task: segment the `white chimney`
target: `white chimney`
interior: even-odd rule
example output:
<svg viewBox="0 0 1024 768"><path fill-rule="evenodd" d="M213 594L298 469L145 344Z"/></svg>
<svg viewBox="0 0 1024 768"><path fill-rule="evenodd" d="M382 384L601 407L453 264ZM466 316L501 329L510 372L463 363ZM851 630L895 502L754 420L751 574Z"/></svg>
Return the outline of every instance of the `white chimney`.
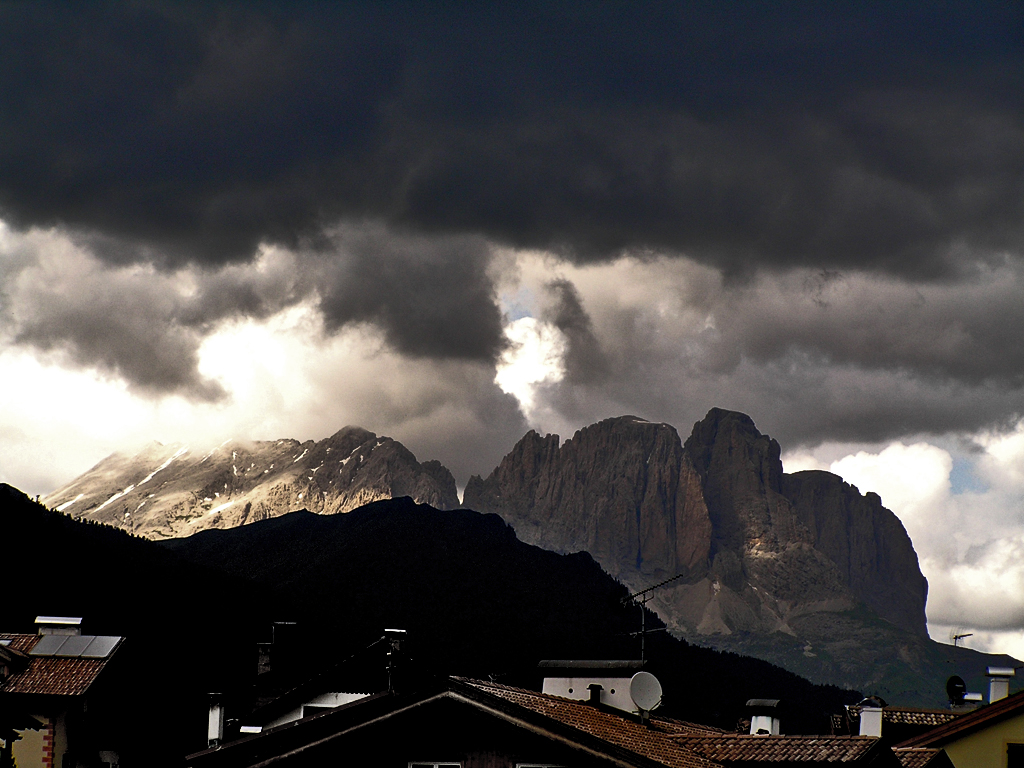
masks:
<svg viewBox="0 0 1024 768"><path fill-rule="evenodd" d="M883 711L881 707L862 705L860 712L860 726L859 735L879 738L882 734L882 721Z"/></svg>
<svg viewBox="0 0 1024 768"><path fill-rule="evenodd" d="M76 636L81 635L81 629L82 617L36 616L35 621L38 635L61 635Z"/></svg>
<svg viewBox="0 0 1024 768"><path fill-rule="evenodd" d="M208 723L208 747L214 747L220 745L224 737L225 715L221 694L210 694L210 703Z"/></svg>
<svg viewBox="0 0 1024 768"><path fill-rule="evenodd" d="M746 706L751 712L750 735L780 735L780 715L781 701L777 699L752 699L747 701Z"/></svg>
<svg viewBox="0 0 1024 768"><path fill-rule="evenodd" d="M989 702L991 703L1006 698L1009 694L1009 684L1010 678L1015 676L1015 668L993 667L987 667L986 676L990 677L989 692Z"/></svg>

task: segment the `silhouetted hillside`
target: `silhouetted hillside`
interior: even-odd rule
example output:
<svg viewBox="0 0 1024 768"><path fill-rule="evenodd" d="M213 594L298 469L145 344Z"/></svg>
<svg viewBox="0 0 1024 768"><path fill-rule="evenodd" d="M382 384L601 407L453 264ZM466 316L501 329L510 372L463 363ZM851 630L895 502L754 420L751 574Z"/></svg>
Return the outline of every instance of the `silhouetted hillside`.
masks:
<svg viewBox="0 0 1024 768"><path fill-rule="evenodd" d="M287 609L279 618L297 621L305 629L302 647L306 655L335 660L351 647L350 637L376 638L385 626L409 630L409 651L421 670L491 677L514 684L537 685L536 663L543 658L638 658L640 609L622 602L629 594L586 554L560 555L519 542L511 528L496 516L462 510L442 512L404 498L373 503L347 514L322 516L303 511L229 530L213 530L161 544L199 564L223 568L227 573L259 582L270 602ZM824 716L860 695L810 683L765 662L692 646L657 631L647 637L649 668L662 678L666 690L665 713L733 728L749 697L787 698L794 706L785 728L790 732L826 729ZM647 613L647 629L665 626L652 614Z"/></svg>
<svg viewBox="0 0 1024 768"><path fill-rule="evenodd" d="M248 691L255 668L255 645L272 618L298 621L297 650L309 669L321 669L351 656L392 626L409 631L407 673L491 676L513 684L538 686L537 662L544 658L637 658L640 608L622 603L627 590L604 573L588 554L559 555L519 542L501 518L465 510L442 512L406 498L375 503L346 514L323 516L299 512L232 530L206 532L188 539L157 544L102 525L81 522L38 505L10 486L0 486L0 538L26 567L14 572L0 614L3 630L32 632L36 614L83 615L86 633L126 635L125 662L134 671L126 697L126 722L148 764L172 764L188 751L203 746L207 691ZM789 733L826 728L825 716L860 694L812 684L764 662L695 647L656 631L647 638L649 666L665 683L665 713L732 728L750 697L786 698L795 705L784 726ZM352 688L383 685L383 664L375 660L355 667ZM155 738L163 745L160 757L145 752ZM647 629L663 626L653 614L647 613Z"/></svg>
<svg viewBox="0 0 1024 768"><path fill-rule="evenodd" d="M2 542L5 584L0 609L0 631L34 633L36 615L82 616L84 633L118 635L128 638L117 657L129 686L125 693L124 728L135 740L135 753L122 755L123 765L177 764L187 751L205 747L207 692L242 685L255 665L255 628L264 624L257 592L237 578L187 562L156 544L104 525L81 522L37 504L12 487L0 483L0 538ZM162 743L160 752L154 754L152 744Z"/></svg>

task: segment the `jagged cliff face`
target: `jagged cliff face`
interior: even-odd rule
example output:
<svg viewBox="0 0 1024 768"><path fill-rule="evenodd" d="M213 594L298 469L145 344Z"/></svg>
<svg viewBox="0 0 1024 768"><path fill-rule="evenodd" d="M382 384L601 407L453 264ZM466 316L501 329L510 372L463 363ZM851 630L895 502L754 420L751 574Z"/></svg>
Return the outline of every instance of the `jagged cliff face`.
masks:
<svg viewBox="0 0 1024 768"><path fill-rule="evenodd" d="M849 649L863 640L857 633L887 632L904 645L926 642L925 609L926 587L911 542L899 520L872 494L866 496L826 471L784 475L777 442L759 433L748 416L714 408L683 444L673 427L624 416L584 428L560 446L558 436L528 433L487 479L473 477L465 490L464 507L501 514L525 541L559 551L587 550L611 573L637 591L678 574L678 579L651 594L651 604L676 633L735 650L751 651L822 679L838 680L843 665L865 662ZM787 649L775 654L772 644Z"/></svg>
<svg viewBox="0 0 1024 768"><path fill-rule="evenodd" d="M901 522L885 507L877 493L863 494L831 473L820 471L805 471L782 476L782 492L791 503L799 521L806 526L816 548L827 554L858 598L888 621L917 633L925 633L923 610L927 595L927 583L921 572L908 535Z"/></svg>
<svg viewBox="0 0 1024 768"><path fill-rule="evenodd" d="M613 573L625 571L660 579L683 571L695 579L706 573L711 526L696 473L685 455L677 433L669 426L627 417L605 421L583 430L559 448L559 437L527 434L485 482L474 476L466 487L464 507L497 512L514 526L521 540L562 551L587 551L603 564L616 564Z"/></svg>
<svg viewBox="0 0 1024 768"><path fill-rule="evenodd" d="M402 496L445 510L459 506L455 482L449 471L437 461L420 462L402 444L357 427L347 427L323 441L228 442L209 452L196 452L185 446L165 446L155 443L134 457L114 454L65 487L47 496L42 502L75 517L120 526L150 538L184 537L205 528L229 528L304 508L317 513L346 512L373 501Z"/></svg>

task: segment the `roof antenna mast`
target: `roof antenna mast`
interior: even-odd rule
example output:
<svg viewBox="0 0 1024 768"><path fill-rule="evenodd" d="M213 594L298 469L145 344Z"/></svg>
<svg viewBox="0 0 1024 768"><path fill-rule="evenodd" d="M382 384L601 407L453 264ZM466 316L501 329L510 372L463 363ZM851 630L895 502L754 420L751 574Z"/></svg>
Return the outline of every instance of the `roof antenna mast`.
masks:
<svg viewBox="0 0 1024 768"><path fill-rule="evenodd" d="M676 575L630 595L622 600L622 605L628 605L632 603L636 603L638 598L641 611L641 628L639 633L641 640L641 661L645 661L645 644L647 631L646 628L646 606L650 593L682 577L685 573L680 573ZM661 628L650 631L660 631Z"/></svg>

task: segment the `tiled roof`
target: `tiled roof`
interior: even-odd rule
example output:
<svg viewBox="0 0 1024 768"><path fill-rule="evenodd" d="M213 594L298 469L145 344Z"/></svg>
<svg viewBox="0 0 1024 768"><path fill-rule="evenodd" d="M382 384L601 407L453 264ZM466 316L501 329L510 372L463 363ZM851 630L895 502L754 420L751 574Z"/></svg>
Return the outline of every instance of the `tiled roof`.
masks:
<svg viewBox="0 0 1024 768"><path fill-rule="evenodd" d="M103 669L109 659L58 658L50 657L30 657L28 665L5 680L0 681L0 693L21 694L66 695L71 696L84 694ZM9 647L27 654L40 639L40 635L9 634L0 633L0 639L11 640Z"/></svg>
<svg viewBox="0 0 1024 768"><path fill-rule="evenodd" d="M898 748L893 750L900 761L903 768L926 768L930 762L940 754L941 750L937 749L923 748Z"/></svg>
<svg viewBox="0 0 1024 768"><path fill-rule="evenodd" d="M923 709L887 706L882 709L883 722L914 725L937 726L952 721L964 713L949 710ZM859 719L861 707L851 705L848 709L851 719Z"/></svg>
<svg viewBox="0 0 1024 768"><path fill-rule="evenodd" d="M893 723L919 725L938 726L953 720L963 714L946 710L928 710L894 709L890 711L886 708L883 712L883 721Z"/></svg>
<svg viewBox="0 0 1024 768"><path fill-rule="evenodd" d="M864 757L868 751L878 746L878 739L867 737L835 736L785 736L721 735L684 736L675 738L678 743L710 760L721 763L748 761L763 762L831 762L854 762Z"/></svg>
<svg viewBox="0 0 1024 768"><path fill-rule="evenodd" d="M646 725L635 715L608 707L496 683L464 678L447 678L416 694L379 694L190 756L189 765L229 766L267 766L279 760L288 761L310 747L322 746L353 731L437 701L450 700L481 709L520 728L527 728L622 765L673 768L719 768L742 765L764 764L820 766L831 762L864 765L897 765L897 759L878 738L841 736L755 736L739 735L703 725L653 716ZM913 763L906 768L925 768L925 763ZM953 768L948 762L935 768Z"/></svg>
<svg viewBox="0 0 1024 768"><path fill-rule="evenodd" d="M691 723L653 718L650 728L622 712L603 707L596 707L585 702L477 680L461 679L462 683L536 713L607 743L674 768L713 768L716 764L682 745L673 738L687 733L702 732L710 736L719 735L720 731Z"/></svg>
<svg viewBox="0 0 1024 768"><path fill-rule="evenodd" d="M1024 690L1003 699L962 715L925 733L907 740L896 747L905 747L942 746L963 736L1009 717L1024 714Z"/></svg>

